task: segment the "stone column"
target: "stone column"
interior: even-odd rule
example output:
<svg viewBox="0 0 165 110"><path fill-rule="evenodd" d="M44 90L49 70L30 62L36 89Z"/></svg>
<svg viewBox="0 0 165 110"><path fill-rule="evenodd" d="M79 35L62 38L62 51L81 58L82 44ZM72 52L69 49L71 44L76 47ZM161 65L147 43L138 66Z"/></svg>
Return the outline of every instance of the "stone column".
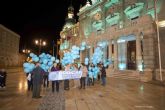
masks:
<svg viewBox="0 0 165 110"><path fill-rule="evenodd" d="M91 45L90 52L90 60L93 54L93 45Z"/></svg>
<svg viewBox="0 0 165 110"><path fill-rule="evenodd" d="M144 65L144 69L143 73L144 73L141 78L141 81L147 82L152 80L153 77L155 79L156 78L154 70L155 69L157 64L156 64L155 60L156 62L155 58L159 57L155 55L157 54L155 53L157 50L156 51L157 47L157 46L154 40L155 34L147 34L149 35L144 35L143 38L143 55Z"/></svg>
<svg viewBox="0 0 165 110"><path fill-rule="evenodd" d="M83 55L81 50L80 52L80 61L82 64L83 60Z"/></svg>
<svg viewBox="0 0 165 110"><path fill-rule="evenodd" d="M94 42L94 51L97 46L97 42Z"/></svg>
<svg viewBox="0 0 165 110"><path fill-rule="evenodd" d="M93 52L94 54L96 47L97 49L97 42L94 42L93 47Z"/></svg>
<svg viewBox="0 0 165 110"><path fill-rule="evenodd" d="M142 53L141 44L141 40L140 35L136 35L136 70L142 71Z"/></svg>
<svg viewBox="0 0 165 110"><path fill-rule="evenodd" d="M126 41L125 44L125 60L126 68L127 70L127 64L128 66L127 62L128 64L127 59L127 45L128 41Z"/></svg>
<svg viewBox="0 0 165 110"><path fill-rule="evenodd" d="M118 48L117 39L114 39L114 69L118 69Z"/></svg>
<svg viewBox="0 0 165 110"><path fill-rule="evenodd" d="M106 60L107 58L107 47L106 45L103 49L103 60Z"/></svg>

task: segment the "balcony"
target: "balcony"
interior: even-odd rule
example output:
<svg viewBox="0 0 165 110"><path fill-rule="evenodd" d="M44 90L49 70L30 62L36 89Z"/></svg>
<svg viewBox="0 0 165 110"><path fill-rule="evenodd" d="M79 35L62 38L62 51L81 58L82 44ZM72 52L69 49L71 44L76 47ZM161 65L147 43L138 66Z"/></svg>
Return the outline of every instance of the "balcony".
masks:
<svg viewBox="0 0 165 110"><path fill-rule="evenodd" d="M111 14L106 17L106 22L111 26L117 24L118 24L120 17L119 13L113 13L115 14Z"/></svg>
<svg viewBox="0 0 165 110"><path fill-rule="evenodd" d="M102 20L97 20L99 21L94 21L92 25L94 29L98 30L102 30L103 22Z"/></svg>
<svg viewBox="0 0 165 110"><path fill-rule="evenodd" d="M143 16L137 19L125 22L123 25L123 29L122 27L121 29L119 25L111 26L106 28L106 31L112 33L110 34L117 32L121 32L126 33L127 32L131 32L130 29L132 29L133 30L139 28L137 29L141 28L141 30L143 30L147 28L147 29L151 29L147 31L152 31L151 26L153 25L150 23L153 23L153 20L151 16L146 15L144 16Z"/></svg>
<svg viewBox="0 0 165 110"><path fill-rule="evenodd" d="M137 17L140 16L140 13L144 6L144 3L136 3L132 5L127 7L124 11L124 12L129 19L132 19Z"/></svg>

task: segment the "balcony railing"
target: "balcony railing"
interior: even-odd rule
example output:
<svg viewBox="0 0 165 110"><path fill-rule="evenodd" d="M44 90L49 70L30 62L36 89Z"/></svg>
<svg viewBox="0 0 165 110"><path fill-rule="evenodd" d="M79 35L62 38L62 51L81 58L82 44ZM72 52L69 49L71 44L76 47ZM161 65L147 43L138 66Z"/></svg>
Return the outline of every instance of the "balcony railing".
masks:
<svg viewBox="0 0 165 110"><path fill-rule="evenodd" d="M137 3L133 4L127 7L124 11L124 12L129 19L132 19L137 17L140 16L140 13L144 6L144 3Z"/></svg>
<svg viewBox="0 0 165 110"><path fill-rule="evenodd" d="M111 26L117 24L118 24L120 17L119 13L113 13L115 14L111 14L106 17L106 22Z"/></svg>

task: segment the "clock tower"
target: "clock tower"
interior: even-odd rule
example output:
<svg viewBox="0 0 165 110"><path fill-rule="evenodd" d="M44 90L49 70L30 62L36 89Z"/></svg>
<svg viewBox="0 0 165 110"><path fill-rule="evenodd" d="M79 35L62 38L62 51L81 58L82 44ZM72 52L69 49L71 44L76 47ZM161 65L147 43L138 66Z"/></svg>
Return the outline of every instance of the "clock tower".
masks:
<svg viewBox="0 0 165 110"><path fill-rule="evenodd" d="M72 2L71 4L68 8L68 12L67 16L65 20L65 25L64 23L63 30L65 30L71 28L76 22L76 20L74 18L74 9L72 5Z"/></svg>

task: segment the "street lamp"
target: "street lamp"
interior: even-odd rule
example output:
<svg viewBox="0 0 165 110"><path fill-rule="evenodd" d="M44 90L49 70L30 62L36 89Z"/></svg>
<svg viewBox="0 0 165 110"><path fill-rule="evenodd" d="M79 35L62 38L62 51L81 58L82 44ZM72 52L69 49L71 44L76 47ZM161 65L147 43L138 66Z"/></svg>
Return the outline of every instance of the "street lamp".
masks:
<svg viewBox="0 0 165 110"><path fill-rule="evenodd" d="M41 39L37 40L35 40L35 44L39 46L39 49L38 54L40 54L41 48L42 46L46 46L46 41L44 41Z"/></svg>
<svg viewBox="0 0 165 110"><path fill-rule="evenodd" d="M26 54L30 54L28 53L32 52L28 49L23 49L22 52Z"/></svg>
<svg viewBox="0 0 165 110"><path fill-rule="evenodd" d="M53 41L53 57L54 55L54 47L56 47L56 58L57 58L59 53L58 52L59 48L58 50L58 46L60 45L60 39L57 39L57 41L56 45Z"/></svg>

